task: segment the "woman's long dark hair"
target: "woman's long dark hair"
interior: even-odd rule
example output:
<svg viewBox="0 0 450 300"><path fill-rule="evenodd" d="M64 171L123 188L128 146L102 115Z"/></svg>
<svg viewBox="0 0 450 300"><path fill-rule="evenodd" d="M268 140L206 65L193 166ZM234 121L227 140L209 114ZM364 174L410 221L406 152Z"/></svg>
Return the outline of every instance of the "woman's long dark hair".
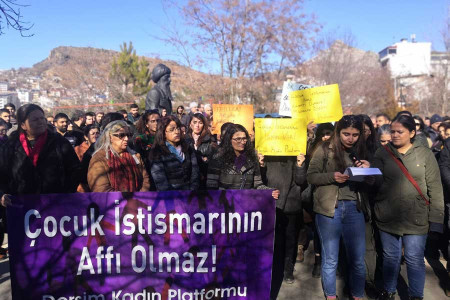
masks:
<svg viewBox="0 0 450 300"><path fill-rule="evenodd" d="M314 140L312 142L309 148L309 153L307 153L309 157L313 157L312 156L318 146L319 145L323 143L322 139L324 135L324 131L327 130L331 130L329 131L334 132L334 125L330 123L321 123L323 124L319 124L316 131Z"/></svg>
<svg viewBox="0 0 450 300"><path fill-rule="evenodd" d="M333 135L330 139L331 148L334 153L334 159L339 172L344 172L346 168L346 164L344 156L349 154L345 150L340 138L340 132L344 129L352 127L360 131L360 136L357 141L354 145L352 150L358 157L358 159L367 159L367 153L363 136L364 128L363 123L360 117L353 115L348 115L343 117L336 123L335 128Z"/></svg>
<svg viewBox="0 0 450 300"><path fill-rule="evenodd" d="M45 114L42 108L39 106L35 104L25 104L18 109L16 115L17 118L18 132L23 132L23 130L21 126L27 119L28 117L33 111L37 110L41 111L45 116Z"/></svg>
<svg viewBox="0 0 450 300"><path fill-rule="evenodd" d="M232 146L232 138L235 133L240 132L244 132L247 139L244 150L244 154L246 155L247 159L253 161L257 161L256 153L247 130L246 131L245 127L239 124L231 124L227 129L224 135L221 139L221 144L219 149L219 153L217 157L221 164L234 164L236 156L235 152Z"/></svg>
<svg viewBox="0 0 450 300"><path fill-rule="evenodd" d="M419 131L424 132L425 128L425 124L422 118L418 115L414 115L413 118L415 120L419 121L420 124Z"/></svg>
<svg viewBox="0 0 450 300"><path fill-rule="evenodd" d="M195 113L192 117L190 121L190 124L194 118L198 119L203 122L203 128L197 141L196 146L202 145L201 144L202 142L205 137L205 136L210 135L210 132L208 126L209 124L205 116L201 113ZM187 133L188 136L193 138L192 135L193 131L189 123L189 127Z"/></svg>
<svg viewBox="0 0 450 300"><path fill-rule="evenodd" d="M136 124L136 129L139 134L149 134L149 130L147 126L147 124L151 115L154 114L160 115L159 114L158 110L148 110L150 111L146 111L139 119Z"/></svg>
<svg viewBox="0 0 450 300"><path fill-rule="evenodd" d="M411 132L414 131L415 133L413 137L412 139L411 137L411 143L414 142L415 136L416 138L417 133L415 125L415 122L413 117L408 115L399 115L392 121L391 125L396 122L399 123L409 131Z"/></svg>
<svg viewBox="0 0 450 300"><path fill-rule="evenodd" d="M362 119L362 120L365 125L369 127L371 133L370 133L369 137L365 140L366 144L366 148L368 152L372 155L374 155L377 149L378 142L377 141L377 134L374 126L372 121L368 115L362 114L357 116ZM362 133L364 138L364 127L363 125L363 129Z"/></svg>
<svg viewBox="0 0 450 300"><path fill-rule="evenodd" d="M152 150L150 154L150 160L157 158L163 154L171 154L166 144L166 140L165 133L167 127L172 121L176 123L177 127L181 129L181 123L179 119L172 115L167 116L163 117L159 120L157 127L154 143ZM184 153L187 153L188 147L189 147L185 140L183 135L180 130L180 144Z"/></svg>

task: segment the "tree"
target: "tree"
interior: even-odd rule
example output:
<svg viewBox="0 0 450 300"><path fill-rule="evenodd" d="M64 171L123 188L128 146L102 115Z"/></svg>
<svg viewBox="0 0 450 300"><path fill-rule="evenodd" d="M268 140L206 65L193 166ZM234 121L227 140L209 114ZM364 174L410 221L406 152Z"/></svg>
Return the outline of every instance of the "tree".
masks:
<svg viewBox="0 0 450 300"><path fill-rule="evenodd" d="M395 100L392 89L392 83L388 72L382 68L378 61L378 56L376 53L363 51L355 47L356 40L352 33L348 31L341 33L333 31L323 35L314 46L315 56L303 65L300 71L305 83L316 85L338 84L343 107L350 109L353 113L382 112L386 112L390 113L395 110Z"/></svg>
<svg viewBox="0 0 450 300"><path fill-rule="evenodd" d="M184 19L189 37L169 31L163 32L169 35L164 39L168 44L181 50L180 54L185 60L189 64L194 53L201 53L212 65L218 63L220 76L230 78L230 98L231 102L247 100L253 101L251 87L256 79L265 81L265 74L275 72L278 76L286 67L298 65L302 60L320 26L316 22L314 16L309 16L303 13L303 0L284 0L280 1L260 0L185 0L180 6L178 1L171 1ZM188 48L185 43L190 43ZM188 53L185 49L191 49Z"/></svg>
<svg viewBox="0 0 450 300"><path fill-rule="evenodd" d="M131 93L135 96L141 96L147 93L151 87L150 85L151 75L148 68L149 64L144 58L139 58L136 54L131 41L128 46L125 41L120 47L121 51L118 57L114 58L111 65L112 69L110 74L112 78L117 79L122 85L122 95L124 98L128 91L131 86Z"/></svg>
<svg viewBox="0 0 450 300"><path fill-rule="evenodd" d="M12 28L15 30L19 31L22 37L29 37L35 34L26 34L33 26L35 24L30 24L22 20L21 8L27 7L28 5L19 4L16 0L0 0L0 35L4 34L5 27L8 28Z"/></svg>

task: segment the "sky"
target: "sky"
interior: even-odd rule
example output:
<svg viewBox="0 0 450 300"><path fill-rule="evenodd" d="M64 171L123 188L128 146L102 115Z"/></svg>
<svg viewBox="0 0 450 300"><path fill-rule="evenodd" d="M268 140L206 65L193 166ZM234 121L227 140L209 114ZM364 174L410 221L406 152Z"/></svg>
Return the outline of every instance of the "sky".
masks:
<svg viewBox="0 0 450 300"><path fill-rule="evenodd" d="M176 59L175 51L154 37L160 30L160 24L170 24L170 20L181 20L173 9L166 15L162 8L161 0L76 0L17 0L18 3L30 5L21 9L24 19L35 25L29 32L35 35L31 37L21 37L19 33L11 29L5 29L5 33L0 36L0 70L23 67L30 67L46 58L52 49L61 46L91 47L115 50L120 50L120 45L124 42L132 41L138 55L158 56L164 59ZM305 12L309 14L314 13L319 23L323 24L323 31L351 32L355 38L357 48L378 52L403 38L408 38L415 33L417 42L432 42L433 50L443 51L443 45L438 32L443 28L447 14L450 0L339 0L305 0Z"/></svg>

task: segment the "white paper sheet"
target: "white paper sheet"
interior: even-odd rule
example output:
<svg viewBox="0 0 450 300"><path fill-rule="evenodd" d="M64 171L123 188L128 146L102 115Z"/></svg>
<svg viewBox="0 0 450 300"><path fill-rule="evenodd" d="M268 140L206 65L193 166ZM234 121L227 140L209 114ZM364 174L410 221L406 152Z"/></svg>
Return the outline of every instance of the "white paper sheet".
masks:
<svg viewBox="0 0 450 300"><path fill-rule="evenodd" d="M377 168L366 168L350 167L345 170L344 174L350 176L349 180L352 181L356 181L360 182L363 181L366 176L377 176L382 175L381 171Z"/></svg>

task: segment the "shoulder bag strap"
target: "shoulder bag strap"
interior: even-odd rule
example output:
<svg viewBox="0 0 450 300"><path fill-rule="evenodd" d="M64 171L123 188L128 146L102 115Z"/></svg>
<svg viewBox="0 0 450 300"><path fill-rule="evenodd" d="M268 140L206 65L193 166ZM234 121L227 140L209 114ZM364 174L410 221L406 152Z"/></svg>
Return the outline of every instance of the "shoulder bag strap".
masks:
<svg viewBox="0 0 450 300"><path fill-rule="evenodd" d="M429 205L430 204L428 199L425 197L416 181L414 179L408 171L402 162L397 158L395 156L391 150L386 144L384 147L394 161L396 163L403 173L415 188L420 195L423 200L425 201L426 205Z"/></svg>

